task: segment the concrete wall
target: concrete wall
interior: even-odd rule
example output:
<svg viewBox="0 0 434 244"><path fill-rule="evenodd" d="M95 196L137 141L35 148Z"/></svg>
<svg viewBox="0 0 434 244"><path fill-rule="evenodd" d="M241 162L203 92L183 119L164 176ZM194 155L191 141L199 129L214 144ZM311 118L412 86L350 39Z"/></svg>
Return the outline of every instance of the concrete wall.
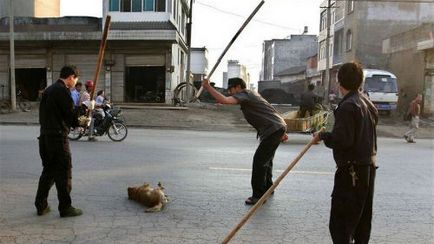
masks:
<svg viewBox="0 0 434 244"><path fill-rule="evenodd" d="M317 41L317 37L314 35L291 35L290 39L277 39L264 42L264 55L263 59L264 63L261 72L264 76L262 80L273 80L275 75L280 72L291 67L300 66L305 64L307 58L317 53L318 44Z"/></svg>

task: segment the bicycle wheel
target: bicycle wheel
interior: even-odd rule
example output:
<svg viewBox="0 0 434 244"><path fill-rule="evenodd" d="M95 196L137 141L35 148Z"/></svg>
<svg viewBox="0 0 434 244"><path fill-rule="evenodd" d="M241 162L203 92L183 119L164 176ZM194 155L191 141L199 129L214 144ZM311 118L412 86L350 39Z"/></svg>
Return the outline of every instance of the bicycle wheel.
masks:
<svg viewBox="0 0 434 244"><path fill-rule="evenodd" d="M68 138L71 140L79 140L84 134L84 128L80 127L75 127L77 128L71 128L69 134L68 133Z"/></svg>
<svg viewBox="0 0 434 244"><path fill-rule="evenodd" d="M119 142L123 140L127 137L128 132L127 128L123 123L119 122L113 122L113 123L109 128L107 132L108 136L112 141L116 141Z"/></svg>
<svg viewBox="0 0 434 244"><path fill-rule="evenodd" d="M22 100L18 102L18 105L20 109L24 112L28 112L32 110L31 109L32 107L30 102L26 100Z"/></svg>
<svg viewBox="0 0 434 244"><path fill-rule="evenodd" d="M10 104L6 102L2 102L0 105L0 114L6 114L11 112L11 108Z"/></svg>
<svg viewBox="0 0 434 244"><path fill-rule="evenodd" d="M194 102L195 99L194 98L197 92L197 89L190 83L183 82L179 84L178 85L174 91L174 96L173 101L174 99L175 106L178 105L183 106L187 103L190 102ZM187 86L190 87L190 91L191 89L193 99L189 100L186 93L187 87Z"/></svg>

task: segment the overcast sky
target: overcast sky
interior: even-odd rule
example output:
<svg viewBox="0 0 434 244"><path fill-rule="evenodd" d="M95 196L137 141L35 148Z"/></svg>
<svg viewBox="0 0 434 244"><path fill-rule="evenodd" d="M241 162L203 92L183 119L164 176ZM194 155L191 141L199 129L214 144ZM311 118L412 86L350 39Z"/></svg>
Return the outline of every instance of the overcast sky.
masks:
<svg viewBox="0 0 434 244"><path fill-rule="evenodd" d="M227 59L239 60L241 64L246 65L253 83L258 82L261 66L262 44L264 40L285 38L293 34L302 34L304 26L308 26L310 34L318 35L319 24L320 4L323 0L266 0L263 6L244 30L232 46L211 78L220 87L222 83L222 72L227 70ZM195 0L193 9L192 47L208 47L209 71L213 67L223 50L247 18L260 2L260 0ZM61 15L88 16L102 17L102 0L61 0Z"/></svg>

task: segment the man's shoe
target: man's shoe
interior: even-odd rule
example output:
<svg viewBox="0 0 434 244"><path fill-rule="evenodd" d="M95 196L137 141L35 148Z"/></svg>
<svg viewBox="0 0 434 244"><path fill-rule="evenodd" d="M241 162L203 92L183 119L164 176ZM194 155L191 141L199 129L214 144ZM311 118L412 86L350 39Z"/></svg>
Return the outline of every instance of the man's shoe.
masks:
<svg viewBox="0 0 434 244"><path fill-rule="evenodd" d="M45 209L39 210L38 208L37 213L37 215L40 216L47 214L49 211L50 213L50 208L47 204L47 207Z"/></svg>
<svg viewBox="0 0 434 244"><path fill-rule="evenodd" d="M251 197L250 197L246 199L245 202L246 205L252 205L256 204L259 200L259 198ZM266 203L266 201L262 202L265 203Z"/></svg>
<svg viewBox="0 0 434 244"><path fill-rule="evenodd" d="M408 143L417 143L413 140L407 140Z"/></svg>
<svg viewBox="0 0 434 244"><path fill-rule="evenodd" d="M75 208L71 206L65 210L61 211L60 213L60 217L73 217L82 215L82 213L83 213L81 209Z"/></svg>

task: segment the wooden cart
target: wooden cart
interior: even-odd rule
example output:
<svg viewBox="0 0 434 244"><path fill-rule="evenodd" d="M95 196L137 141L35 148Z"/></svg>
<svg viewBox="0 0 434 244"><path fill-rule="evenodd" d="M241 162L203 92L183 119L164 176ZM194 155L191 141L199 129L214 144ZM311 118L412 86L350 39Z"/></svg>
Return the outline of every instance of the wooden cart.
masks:
<svg viewBox="0 0 434 244"><path fill-rule="evenodd" d="M299 111L293 111L287 112L282 115L287 125L287 133L311 133L319 130L327 125L329 112L327 111L321 110L312 116L307 117L303 118L299 118Z"/></svg>

